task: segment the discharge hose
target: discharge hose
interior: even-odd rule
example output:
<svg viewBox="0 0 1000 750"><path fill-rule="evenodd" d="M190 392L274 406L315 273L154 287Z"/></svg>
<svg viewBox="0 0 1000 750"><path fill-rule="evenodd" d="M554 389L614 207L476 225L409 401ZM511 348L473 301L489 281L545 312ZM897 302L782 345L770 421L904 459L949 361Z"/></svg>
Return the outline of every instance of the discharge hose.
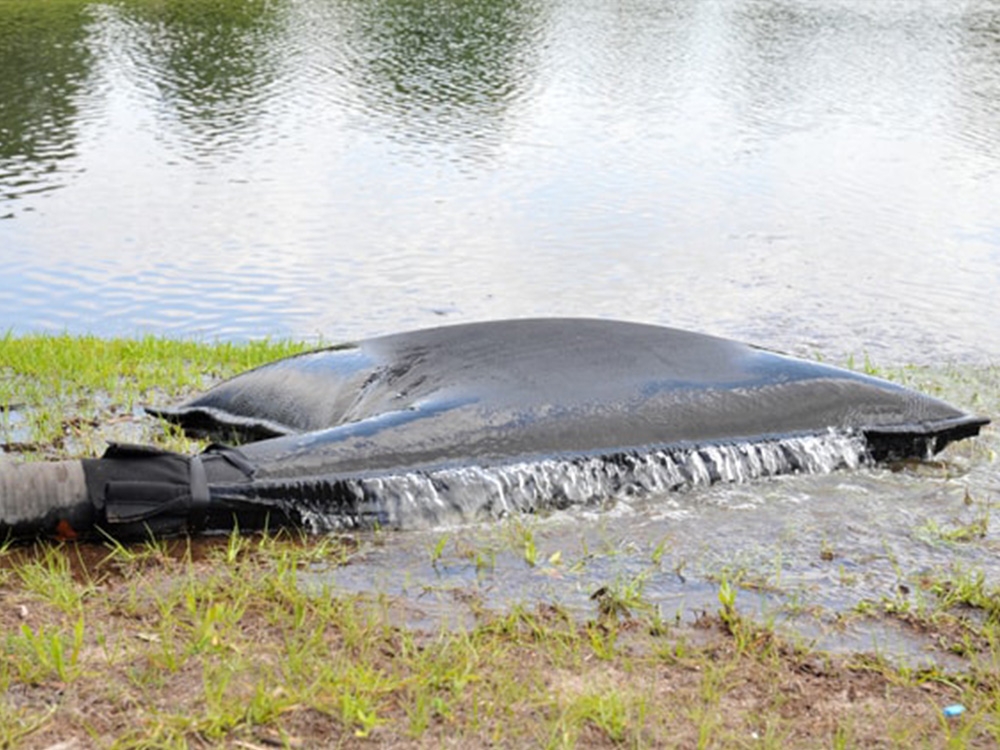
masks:
<svg viewBox="0 0 1000 750"><path fill-rule="evenodd" d="M112 444L101 458L50 462L24 462L0 461L0 542L38 538L75 539L112 539L127 541L208 531L249 530L287 526L292 521L280 505L263 500L247 501L236 498L212 498L210 482L222 482L231 487L248 482L254 471L237 450L215 445L200 455L188 456L144 446Z"/></svg>

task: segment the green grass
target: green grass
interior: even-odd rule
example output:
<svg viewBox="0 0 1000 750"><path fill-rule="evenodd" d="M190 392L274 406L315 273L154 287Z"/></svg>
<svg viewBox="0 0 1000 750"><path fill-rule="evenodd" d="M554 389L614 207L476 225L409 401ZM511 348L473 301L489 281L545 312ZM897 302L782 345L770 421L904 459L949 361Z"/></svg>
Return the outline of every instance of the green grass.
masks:
<svg viewBox="0 0 1000 750"><path fill-rule="evenodd" d="M762 567L730 560L704 582L716 592L716 604L687 626L679 615L666 619L646 594L652 575L682 575L684 563L664 564L671 539L633 551L643 563L589 591L591 612L580 617L544 601L488 607L478 589L449 591L469 617L437 627L406 627L409 613L421 600L396 600L376 590L350 595L332 587L338 570L351 564L360 544L391 541L391 534L305 538L289 534L95 545L45 544L0 547L0 748L47 747L74 739L82 747L489 747L598 748L990 747L1000 740L1000 587L972 568L898 573L913 594L862 603L842 624L875 617L912 629L959 659L958 667L910 667L873 653L824 654L785 639L772 621L760 622L741 608L744 598L783 587L780 559ZM118 426L145 442L174 445L182 439L137 408L144 403L169 403L237 372L306 347L297 343L201 344L156 338L106 340L89 337L9 336L0 339L0 401L5 415L4 440L16 453L55 456L98 451ZM427 562L445 576L452 567L492 575L502 555L531 572L573 586L579 569L621 550L554 551L534 518L514 518L481 546L459 528L443 532L427 545ZM915 543L956 546L982 545L991 520L988 499L975 498L953 521L917 520L911 533ZM816 564L835 564L836 546L819 541ZM947 719L940 709L955 702L967 707L962 717ZM979 397L995 406L1000 388Z"/></svg>
<svg viewBox="0 0 1000 750"><path fill-rule="evenodd" d="M94 444L83 439L94 427L136 422L143 405L163 404L199 390L216 381L261 364L308 349L309 345L296 342L266 340L242 344L225 343L200 343L149 336L138 339L104 339L92 336L48 335L14 336L9 332L0 339L0 437L24 451L52 448L70 453L94 452ZM163 431L151 436L172 447L179 436Z"/></svg>
<svg viewBox="0 0 1000 750"><path fill-rule="evenodd" d="M499 612L479 611L471 628L421 631L400 626L397 604L377 594L349 595L302 585L302 573L348 564L351 550L343 542L282 537L234 537L209 543L161 542L132 549L42 545L5 551L2 563L15 574L4 579L0 673L0 747L45 746L70 736L101 747L186 747L193 744L307 746L329 741L339 746L662 747L824 746L846 738L852 748L884 740L891 746L978 746L1000 733L995 707L1000 684L989 667L1000 655L992 617L974 630L979 642L967 673L958 675L908 671L874 657L840 659L797 650L739 613L735 588L724 580L719 586L719 612L707 616L700 630L656 629L634 582L619 582L613 616L598 602L593 619L581 623L555 607L515 607ZM942 612L997 606L998 596L973 579L942 590ZM959 725L938 720L938 706L961 701L971 712ZM845 706L845 689L857 697Z"/></svg>

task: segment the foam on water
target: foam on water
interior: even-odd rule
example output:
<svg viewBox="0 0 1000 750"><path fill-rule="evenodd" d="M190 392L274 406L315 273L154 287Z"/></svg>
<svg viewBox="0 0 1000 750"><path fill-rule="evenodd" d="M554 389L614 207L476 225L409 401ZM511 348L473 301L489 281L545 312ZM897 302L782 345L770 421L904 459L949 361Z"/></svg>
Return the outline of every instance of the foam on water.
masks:
<svg viewBox="0 0 1000 750"><path fill-rule="evenodd" d="M578 506L591 506L724 482L732 483L791 473L826 473L843 468L856 468L867 460L866 443L862 435L832 431L826 434L789 437L770 441L686 446L600 456L549 459L492 466L465 466L361 478L322 478L258 488L296 515L315 533L358 527L422 528Z"/></svg>

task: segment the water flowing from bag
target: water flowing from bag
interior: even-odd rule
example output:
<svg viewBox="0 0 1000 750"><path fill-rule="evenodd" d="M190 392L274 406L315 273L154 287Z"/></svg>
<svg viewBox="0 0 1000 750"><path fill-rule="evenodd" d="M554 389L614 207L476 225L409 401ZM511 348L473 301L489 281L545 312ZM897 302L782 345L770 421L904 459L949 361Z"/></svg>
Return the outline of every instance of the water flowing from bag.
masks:
<svg viewBox="0 0 1000 750"><path fill-rule="evenodd" d="M472 466L409 472L375 478L325 479L278 483L261 489L291 513L297 514L312 532L321 533L348 528L429 528L503 517L518 513L535 513L574 507L601 506L718 483L736 483L785 474L822 474L845 468L857 468L868 459L863 435L831 432L823 435L795 436L772 441L693 446L578 458L556 458L488 467Z"/></svg>

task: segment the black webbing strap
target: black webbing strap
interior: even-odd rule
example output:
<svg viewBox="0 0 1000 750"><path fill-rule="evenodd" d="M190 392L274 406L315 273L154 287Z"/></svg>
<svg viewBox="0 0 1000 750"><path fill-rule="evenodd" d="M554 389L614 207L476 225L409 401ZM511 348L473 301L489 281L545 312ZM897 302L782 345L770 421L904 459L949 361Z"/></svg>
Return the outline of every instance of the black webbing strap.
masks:
<svg viewBox="0 0 1000 750"><path fill-rule="evenodd" d="M214 447L200 456L186 456L147 446L112 444L101 459L84 463L90 498L109 524L140 524L158 518L157 526L172 525L192 531L202 529L212 503L205 462L217 455L226 462L225 474L234 479L247 479L252 473L252 468L239 452L224 446Z"/></svg>
<svg viewBox="0 0 1000 750"><path fill-rule="evenodd" d="M189 519L193 528L200 529L204 527L204 518L211 501L205 468L200 456L195 455L190 458L189 462L190 498Z"/></svg>
<svg viewBox="0 0 1000 750"><path fill-rule="evenodd" d="M212 443L205 451L202 455L209 456L219 456L232 466L240 471L244 476L248 480L252 478L255 470L253 466L243 453L233 447L218 443Z"/></svg>

